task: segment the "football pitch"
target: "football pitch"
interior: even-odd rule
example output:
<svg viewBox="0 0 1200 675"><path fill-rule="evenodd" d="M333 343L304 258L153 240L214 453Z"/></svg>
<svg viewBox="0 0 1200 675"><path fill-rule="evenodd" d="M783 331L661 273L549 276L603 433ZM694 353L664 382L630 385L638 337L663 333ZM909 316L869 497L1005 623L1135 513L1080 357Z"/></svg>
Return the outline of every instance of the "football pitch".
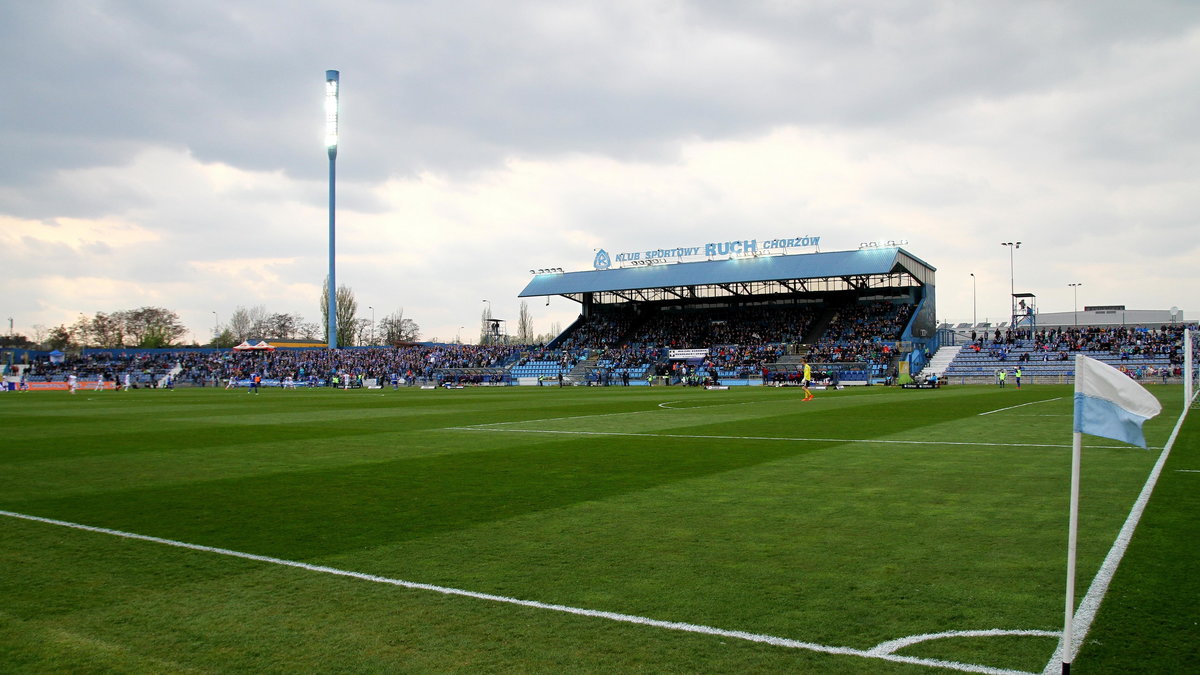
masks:
<svg viewBox="0 0 1200 675"><path fill-rule="evenodd" d="M0 395L0 672L820 673L1058 672L1054 656L1062 626L1070 467L1072 388L1047 384L1019 389L976 386L914 391L877 387L820 392L805 404L798 389L530 388L238 391L198 389ZM1200 658L1196 620L1200 455L1194 418L1181 427L1182 387L1149 384L1165 411L1145 425L1149 451L1098 438L1084 438L1078 561L1078 600L1097 579L1109 587L1073 668L1078 672L1183 672ZM1120 535L1132 511L1142 516L1126 552ZM1101 565L1116 546L1124 554L1115 575ZM1158 478L1147 504L1138 499L1153 476ZM1177 430L1165 464L1155 468Z"/></svg>

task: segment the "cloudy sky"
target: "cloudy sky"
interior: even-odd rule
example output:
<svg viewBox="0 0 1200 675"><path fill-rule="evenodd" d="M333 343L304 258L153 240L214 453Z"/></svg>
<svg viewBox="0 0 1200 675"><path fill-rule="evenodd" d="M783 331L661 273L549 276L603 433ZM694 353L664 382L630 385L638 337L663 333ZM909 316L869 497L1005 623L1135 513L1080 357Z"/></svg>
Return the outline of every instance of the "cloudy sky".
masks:
<svg viewBox="0 0 1200 675"><path fill-rule="evenodd" d="M7 68L0 104L0 242L4 315L26 335L88 315L150 305L176 310L200 343L240 305L296 314L320 323L320 288L327 269L327 159L323 142L324 71L342 72L341 139L337 162L338 282L354 289L364 319L403 310L429 339L474 341L486 298L496 317L515 320L530 268L591 269L595 248L617 252L749 238L820 236L822 251L857 249L864 240L906 240L908 250L937 268L939 320L1001 319L1008 313L1010 251L1001 241L1023 241L1011 259L1016 290L1036 293L1041 311L1071 311L1077 282L1079 305L1120 304L1139 309L1182 308L1189 319L1200 318L1200 2L674 1L532 2L325 0L41 0L0 3L0 53ZM562 299L529 301L538 332L572 321L578 306Z"/></svg>

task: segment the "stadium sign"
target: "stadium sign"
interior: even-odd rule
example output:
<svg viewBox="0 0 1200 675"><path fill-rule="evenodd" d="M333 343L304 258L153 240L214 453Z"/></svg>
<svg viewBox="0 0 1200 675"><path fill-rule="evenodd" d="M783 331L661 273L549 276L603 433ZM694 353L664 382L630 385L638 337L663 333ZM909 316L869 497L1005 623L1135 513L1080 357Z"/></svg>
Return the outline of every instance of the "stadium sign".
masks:
<svg viewBox="0 0 1200 675"><path fill-rule="evenodd" d="M696 257L710 258L721 256L756 255L762 253L780 252L795 248L819 247L820 236L800 236L787 238L736 240L706 243L700 246L651 249L640 251L623 252L613 255L602 249L598 251L594 261L594 268L598 270L609 269L613 263L636 266L662 264L667 262Z"/></svg>

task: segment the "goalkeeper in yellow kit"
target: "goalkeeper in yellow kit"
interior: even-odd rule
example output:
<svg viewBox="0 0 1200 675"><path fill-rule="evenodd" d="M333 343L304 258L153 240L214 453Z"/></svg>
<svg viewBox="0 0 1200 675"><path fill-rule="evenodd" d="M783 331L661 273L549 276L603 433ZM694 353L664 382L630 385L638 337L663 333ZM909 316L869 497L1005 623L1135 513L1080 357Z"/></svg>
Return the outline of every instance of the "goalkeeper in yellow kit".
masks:
<svg viewBox="0 0 1200 675"><path fill-rule="evenodd" d="M802 383L802 387L805 393L802 402L806 402L814 399L815 398L810 389L810 385L812 380L812 373L810 364L805 359L803 362Z"/></svg>

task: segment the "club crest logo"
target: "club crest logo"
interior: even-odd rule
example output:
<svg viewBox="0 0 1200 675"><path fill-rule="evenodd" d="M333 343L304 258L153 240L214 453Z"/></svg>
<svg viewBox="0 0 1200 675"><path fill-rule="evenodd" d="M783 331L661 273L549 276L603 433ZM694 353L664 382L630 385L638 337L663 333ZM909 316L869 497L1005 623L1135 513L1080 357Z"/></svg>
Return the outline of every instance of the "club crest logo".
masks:
<svg viewBox="0 0 1200 675"><path fill-rule="evenodd" d="M594 268L598 270L605 270L611 268L611 261L608 253L605 250L601 249L597 253L594 262Z"/></svg>

